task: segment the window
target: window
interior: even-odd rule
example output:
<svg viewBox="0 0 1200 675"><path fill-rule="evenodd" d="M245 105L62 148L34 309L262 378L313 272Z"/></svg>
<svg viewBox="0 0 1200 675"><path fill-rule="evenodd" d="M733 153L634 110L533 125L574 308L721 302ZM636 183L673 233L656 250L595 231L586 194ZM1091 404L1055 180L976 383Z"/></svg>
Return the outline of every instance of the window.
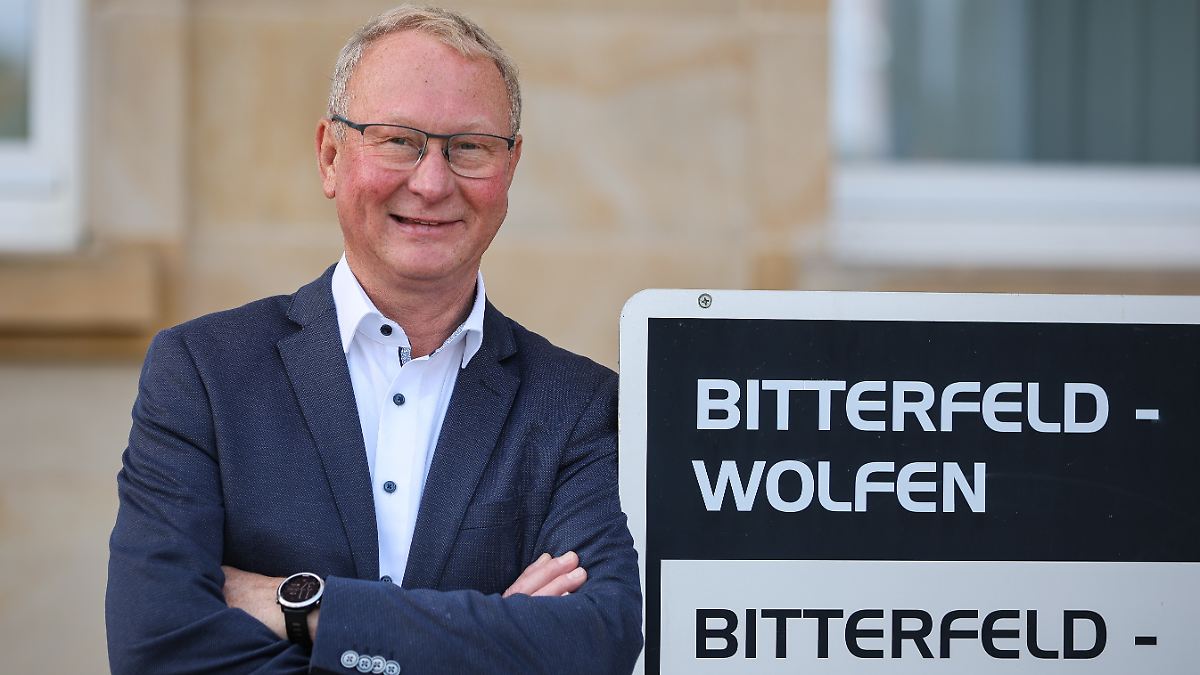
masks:
<svg viewBox="0 0 1200 675"><path fill-rule="evenodd" d="M1200 266L1200 52L1200 4L1191 0L1005 0L833 0L833 113L836 154L833 205L835 253L844 261L876 264L1192 268Z"/></svg>
<svg viewBox="0 0 1200 675"><path fill-rule="evenodd" d="M81 0L0 0L0 251L13 252L65 251L77 246L81 238L81 179L82 161L80 123L82 93L81 66L83 38Z"/></svg>

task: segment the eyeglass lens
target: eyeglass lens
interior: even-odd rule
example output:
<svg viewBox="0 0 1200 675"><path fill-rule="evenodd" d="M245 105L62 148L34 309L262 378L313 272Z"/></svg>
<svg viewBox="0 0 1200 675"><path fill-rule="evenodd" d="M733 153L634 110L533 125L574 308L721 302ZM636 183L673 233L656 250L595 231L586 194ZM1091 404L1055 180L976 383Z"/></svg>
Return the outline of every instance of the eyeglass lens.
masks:
<svg viewBox="0 0 1200 675"><path fill-rule="evenodd" d="M451 168L457 174L465 177L480 178L492 177L501 173L505 168L509 159L508 144L505 139L479 134L457 134L447 139L443 139L446 157ZM412 168L422 158L422 151L431 140L426 134L417 130L403 127L384 125L369 125L362 132L365 148L381 163L391 168L402 169Z"/></svg>

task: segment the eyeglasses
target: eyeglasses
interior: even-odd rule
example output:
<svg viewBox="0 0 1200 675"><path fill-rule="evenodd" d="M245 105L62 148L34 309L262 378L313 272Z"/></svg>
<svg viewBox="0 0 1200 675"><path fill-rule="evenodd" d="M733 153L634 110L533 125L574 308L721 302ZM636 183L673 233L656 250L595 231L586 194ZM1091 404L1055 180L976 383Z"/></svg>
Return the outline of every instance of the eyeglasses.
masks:
<svg viewBox="0 0 1200 675"><path fill-rule="evenodd" d="M330 119L335 122L339 122L361 133L365 152L385 167L395 169L410 169L415 167L425 155L431 138L444 140L441 151L453 173L466 178L489 178L501 174L508 166L511 151L515 144L515 137L507 137L477 133L436 134L409 127L398 125L369 123L363 124L352 122L339 115L334 115Z"/></svg>

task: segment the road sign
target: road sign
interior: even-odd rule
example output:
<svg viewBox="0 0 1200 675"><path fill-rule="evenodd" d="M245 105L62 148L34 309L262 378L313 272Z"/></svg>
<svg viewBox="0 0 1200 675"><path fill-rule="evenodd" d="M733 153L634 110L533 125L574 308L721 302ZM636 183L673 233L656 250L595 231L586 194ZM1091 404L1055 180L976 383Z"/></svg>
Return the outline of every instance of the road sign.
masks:
<svg viewBox="0 0 1200 675"><path fill-rule="evenodd" d="M645 672L1002 673L1192 673L1199 661L1192 635L1200 625L1200 454L1195 427L1200 420L1200 298L699 291L646 291L627 303L621 325L621 493L643 564L646 617Z"/></svg>

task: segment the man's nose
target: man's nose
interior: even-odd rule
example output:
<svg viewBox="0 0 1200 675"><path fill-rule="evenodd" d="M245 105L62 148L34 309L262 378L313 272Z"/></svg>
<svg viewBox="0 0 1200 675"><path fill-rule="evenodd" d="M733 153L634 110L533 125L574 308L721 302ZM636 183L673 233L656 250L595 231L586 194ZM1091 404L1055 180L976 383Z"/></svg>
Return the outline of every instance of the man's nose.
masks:
<svg viewBox="0 0 1200 675"><path fill-rule="evenodd" d="M410 175L407 185L410 191L430 201L437 201L449 195L455 189L457 177L452 170L443 151L442 141L430 138L424 154Z"/></svg>

